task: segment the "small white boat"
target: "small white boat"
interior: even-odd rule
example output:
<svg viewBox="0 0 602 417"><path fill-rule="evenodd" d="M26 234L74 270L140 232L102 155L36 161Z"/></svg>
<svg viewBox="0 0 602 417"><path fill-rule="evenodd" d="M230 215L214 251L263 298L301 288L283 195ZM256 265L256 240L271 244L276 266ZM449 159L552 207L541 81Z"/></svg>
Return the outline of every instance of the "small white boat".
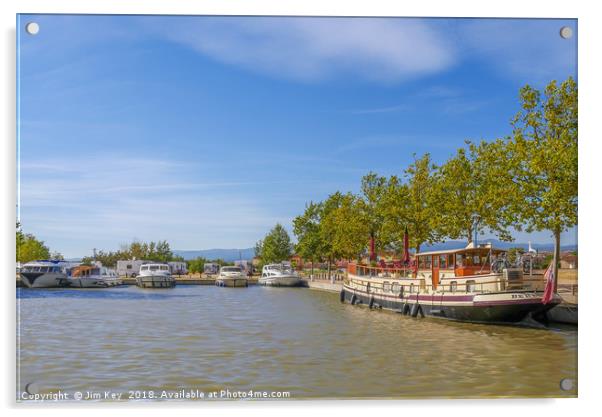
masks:
<svg viewBox="0 0 602 417"><path fill-rule="evenodd" d="M67 262L60 260L36 260L24 264L20 269L20 274L22 282L29 288L43 288L64 287L68 286L68 270L71 265Z"/></svg>
<svg viewBox="0 0 602 417"><path fill-rule="evenodd" d="M169 265L165 263L148 263L141 266L138 276L136 278L136 286L143 288L173 288L176 284L175 278L172 277Z"/></svg>
<svg viewBox="0 0 602 417"><path fill-rule="evenodd" d="M282 264L273 264L265 265L262 270L262 276L258 279L258 284L268 286L272 286L293 287L302 285L302 278L294 271L290 265L280 263Z"/></svg>
<svg viewBox="0 0 602 417"><path fill-rule="evenodd" d="M71 269L71 275L69 282L71 287L86 288L102 288L116 286L123 283L114 270L104 267L98 263L94 265L81 265Z"/></svg>
<svg viewBox="0 0 602 417"><path fill-rule="evenodd" d="M248 279L240 267L234 266L224 266L220 268L220 272L216 280L216 285L223 287L248 287Z"/></svg>

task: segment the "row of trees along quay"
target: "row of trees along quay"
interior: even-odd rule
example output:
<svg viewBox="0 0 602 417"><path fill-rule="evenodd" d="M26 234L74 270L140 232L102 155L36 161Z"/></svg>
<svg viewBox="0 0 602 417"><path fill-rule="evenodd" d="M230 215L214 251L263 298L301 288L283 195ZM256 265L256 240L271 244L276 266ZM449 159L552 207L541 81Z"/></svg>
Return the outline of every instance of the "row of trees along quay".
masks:
<svg viewBox="0 0 602 417"><path fill-rule="evenodd" d="M293 220L293 229L298 241L294 249L299 256L312 262L328 262L330 274L330 264L339 259L359 259L369 246L372 262L378 250L402 252L404 231L408 230L411 248L418 252L422 246L450 239L465 239L470 243L476 235L488 232L505 241L513 241L511 231L549 231L554 238L554 273L557 278L561 233L577 224L578 161L577 148L578 115L576 82L571 77L560 84L551 81L542 92L527 85L519 90L520 110L510 121L511 134L503 138L477 142L468 141L441 165L435 164L430 155L414 156L414 162L398 175L384 177L372 172L362 177L360 194L335 192L323 201L306 203L305 211ZM268 243L267 236L256 252L263 259ZM287 253L280 253L276 256L270 255L269 261L282 261ZM280 240L290 245L284 237L279 225Z"/></svg>

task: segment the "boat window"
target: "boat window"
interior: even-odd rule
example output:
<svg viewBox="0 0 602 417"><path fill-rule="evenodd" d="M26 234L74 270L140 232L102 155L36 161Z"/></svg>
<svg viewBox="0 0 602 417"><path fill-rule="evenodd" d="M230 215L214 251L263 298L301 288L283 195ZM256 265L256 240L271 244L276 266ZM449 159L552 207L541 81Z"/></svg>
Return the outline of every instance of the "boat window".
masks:
<svg viewBox="0 0 602 417"><path fill-rule="evenodd" d="M462 254L456 254L456 261L455 266L458 267L462 267L464 265L464 261L463 256Z"/></svg>
<svg viewBox="0 0 602 417"><path fill-rule="evenodd" d="M440 269L441 268L446 268L447 266L447 261L446 263L447 257L444 255L440 255L439 260Z"/></svg>
<svg viewBox="0 0 602 417"><path fill-rule="evenodd" d="M419 268L420 268L424 269L425 267L425 257L419 257Z"/></svg>
<svg viewBox="0 0 602 417"><path fill-rule="evenodd" d="M473 280L469 280L467 281L466 282L466 292L473 292L475 289L475 281Z"/></svg>
<svg viewBox="0 0 602 417"><path fill-rule="evenodd" d="M450 290L451 292L455 292L457 289L457 281L451 281L450 286Z"/></svg>
<svg viewBox="0 0 602 417"><path fill-rule="evenodd" d="M478 255L474 255L476 256L473 256L473 264L476 265L481 265L481 261L479 256Z"/></svg>
<svg viewBox="0 0 602 417"><path fill-rule="evenodd" d="M453 258L453 254L449 254L447 257L447 266L448 268L452 268L454 264Z"/></svg>
<svg viewBox="0 0 602 417"><path fill-rule="evenodd" d="M384 282L383 285L383 291L388 292L391 290L391 286L389 282Z"/></svg>
<svg viewBox="0 0 602 417"><path fill-rule="evenodd" d="M161 267L160 265L160 270L167 270L169 269L167 265L162 265Z"/></svg>
<svg viewBox="0 0 602 417"><path fill-rule="evenodd" d="M431 256L427 256L426 258L425 256L425 268L427 268L427 269L431 268Z"/></svg>
<svg viewBox="0 0 602 417"><path fill-rule="evenodd" d="M412 284L414 283L410 284L410 288L409 291L410 293L414 293L414 284Z"/></svg>
<svg viewBox="0 0 602 417"><path fill-rule="evenodd" d="M132 265L130 264L129 263L126 267L126 269L132 269Z"/></svg>
<svg viewBox="0 0 602 417"><path fill-rule="evenodd" d="M439 266L439 258L437 256L433 256L433 266L434 268L438 268Z"/></svg>
<svg viewBox="0 0 602 417"><path fill-rule="evenodd" d="M391 291L394 293L398 293L400 288L400 287L399 283L396 283L396 282L392 284Z"/></svg>

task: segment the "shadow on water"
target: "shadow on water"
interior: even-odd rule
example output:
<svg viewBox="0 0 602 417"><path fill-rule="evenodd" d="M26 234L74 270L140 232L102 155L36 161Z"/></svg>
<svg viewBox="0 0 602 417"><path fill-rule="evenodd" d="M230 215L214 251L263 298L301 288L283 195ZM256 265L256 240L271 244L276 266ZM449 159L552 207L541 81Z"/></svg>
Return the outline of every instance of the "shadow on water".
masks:
<svg viewBox="0 0 602 417"><path fill-rule="evenodd" d="M122 286L124 287L112 288L81 289L75 288L49 288L45 289L37 288L17 288L17 299L24 299L49 298L93 299L132 300L145 299L143 300L156 299L161 300L175 298L183 298L194 297L194 294L176 294L173 289L147 290Z"/></svg>

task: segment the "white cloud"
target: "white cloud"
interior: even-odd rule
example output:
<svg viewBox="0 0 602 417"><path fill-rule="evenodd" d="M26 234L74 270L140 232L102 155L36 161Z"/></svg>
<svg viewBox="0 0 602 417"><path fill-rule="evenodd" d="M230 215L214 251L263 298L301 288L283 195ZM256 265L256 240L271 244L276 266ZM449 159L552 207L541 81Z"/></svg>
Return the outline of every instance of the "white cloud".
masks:
<svg viewBox="0 0 602 417"><path fill-rule="evenodd" d="M455 63L454 47L446 41L445 37L425 22L417 19L351 18L286 18L260 17L246 18L216 17L212 18L179 18L166 21L143 22L146 27L173 41L186 45L219 61L275 76L307 81L331 78L342 73L352 74L364 79L388 82L417 77L445 70Z"/></svg>

